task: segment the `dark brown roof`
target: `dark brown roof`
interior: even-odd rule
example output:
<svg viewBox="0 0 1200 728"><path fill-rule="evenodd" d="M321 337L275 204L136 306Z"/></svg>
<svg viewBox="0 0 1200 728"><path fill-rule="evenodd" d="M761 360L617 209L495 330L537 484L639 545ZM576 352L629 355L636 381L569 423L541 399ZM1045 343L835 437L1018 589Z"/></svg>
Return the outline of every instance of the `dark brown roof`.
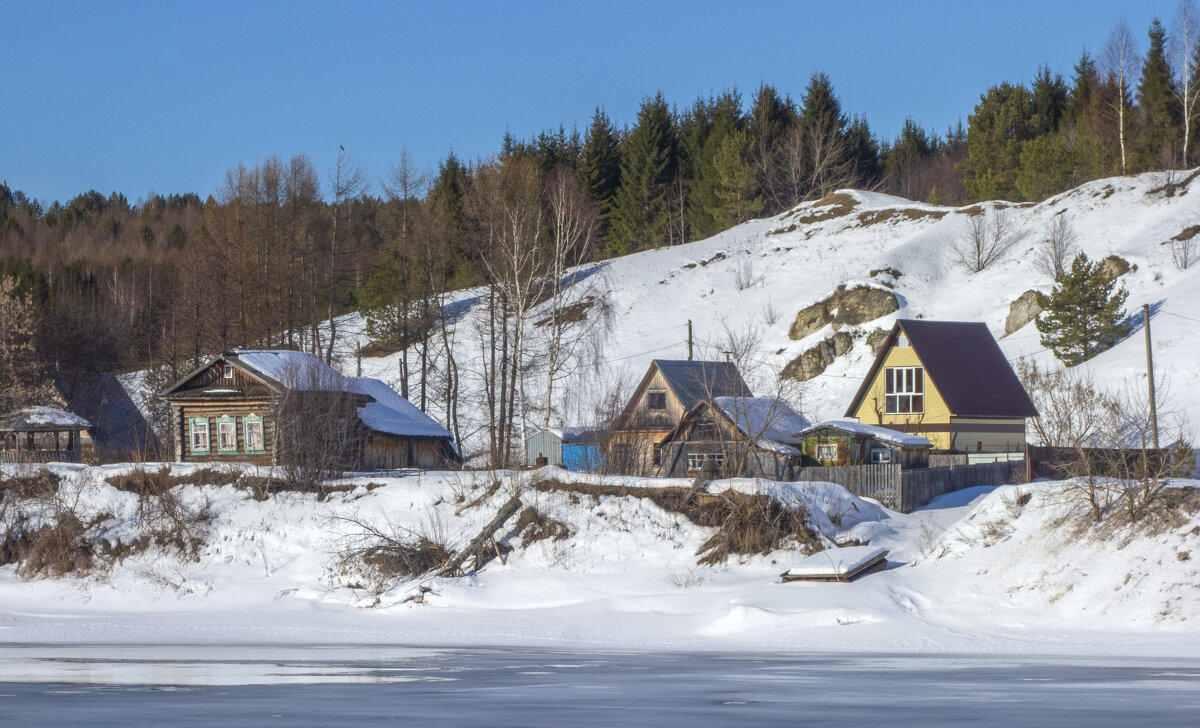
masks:
<svg viewBox="0 0 1200 728"><path fill-rule="evenodd" d="M897 321L847 412L847 416L853 416L889 351L896 343L898 333L902 330L952 414L961 417L991 417L1014 418L1039 416L1036 408L986 325L978 322L954 322L902 319Z"/></svg>

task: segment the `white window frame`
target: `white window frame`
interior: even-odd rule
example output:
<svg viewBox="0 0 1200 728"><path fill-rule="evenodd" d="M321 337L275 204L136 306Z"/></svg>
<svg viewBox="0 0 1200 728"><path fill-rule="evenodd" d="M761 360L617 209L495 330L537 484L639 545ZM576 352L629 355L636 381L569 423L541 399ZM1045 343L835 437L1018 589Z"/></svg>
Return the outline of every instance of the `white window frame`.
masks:
<svg viewBox="0 0 1200 728"><path fill-rule="evenodd" d="M918 414L924 413L924 367L914 366L912 367L889 367L884 369L884 413L891 415Z"/></svg>
<svg viewBox="0 0 1200 728"><path fill-rule="evenodd" d="M244 449L247 454L261 454L265 453L265 429L264 418L258 415L251 414L243 417L243 435Z"/></svg>
<svg viewBox="0 0 1200 728"><path fill-rule="evenodd" d="M229 364L225 364L223 370L223 376L225 380L232 380L234 375L234 367Z"/></svg>
<svg viewBox="0 0 1200 728"><path fill-rule="evenodd" d="M888 448L880 448L872 448L870 452L870 463L892 463L892 451Z"/></svg>
<svg viewBox="0 0 1200 728"><path fill-rule="evenodd" d="M191 417L189 420L189 434L190 450L193 455L208 455L211 451L210 429L208 417ZM198 441L202 438L203 442Z"/></svg>
<svg viewBox="0 0 1200 728"><path fill-rule="evenodd" d="M236 418L227 415L223 415L217 418L217 425L218 443L217 450L219 454L236 454L238 451ZM230 437L227 442L227 435Z"/></svg>
<svg viewBox="0 0 1200 728"><path fill-rule="evenodd" d="M699 472L705 469L708 464L713 464L718 472L725 464L725 455L722 453L689 453L687 457L688 468L688 472Z"/></svg>
<svg viewBox="0 0 1200 728"><path fill-rule="evenodd" d="M833 443L820 443L816 445L816 459L823 462L828 461L837 461L839 456L839 444L835 442Z"/></svg>

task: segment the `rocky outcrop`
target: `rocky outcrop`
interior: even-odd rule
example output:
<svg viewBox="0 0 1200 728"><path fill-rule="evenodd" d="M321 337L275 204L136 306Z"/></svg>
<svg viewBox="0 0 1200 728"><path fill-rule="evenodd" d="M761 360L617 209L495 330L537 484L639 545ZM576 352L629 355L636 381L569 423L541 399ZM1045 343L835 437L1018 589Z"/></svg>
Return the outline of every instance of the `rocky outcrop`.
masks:
<svg viewBox="0 0 1200 728"><path fill-rule="evenodd" d="M871 321L898 310L900 306L896 295L890 290L866 286L857 286L848 290L841 286L835 294L837 311L833 319L833 326L835 330L848 326L854 326Z"/></svg>
<svg viewBox="0 0 1200 728"><path fill-rule="evenodd" d="M832 323L835 331L867 322L899 310L899 300L891 290L861 285L848 289L841 285L830 296L807 307L798 313L789 331L790 339L799 340L818 331L825 326Z"/></svg>
<svg viewBox="0 0 1200 728"><path fill-rule="evenodd" d="M832 321L834 313L831 309L830 304L832 296L809 306L799 312L789 330L789 337L793 340L800 340L818 331Z"/></svg>
<svg viewBox="0 0 1200 728"><path fill-rule="evenodd" d="M886 343L889 335L890 331L878 327L867 336L866 342L874 355L878 355Z"/></svg>
<svg viewBox="0 0 1200 728"><path fill-rule="evenodd" d="M805 352L785 366L781 376L801 381L807 381L821 374L833 363L835 359L849 351L853 345L854 338L849 332L839 331Z"/></svg>
<svg viewBox="0 0 1200 728"><path fill-rule="evenodd" d="M1028 290L1011 303L1009 312L1005 324L1005 336L1009 335L1020 329L1036 318L1044 309L1042 302L1042 295L1034 290Z"/></svg>
<svg viewBox="0 0 1200 728"><path fill-rule="evenodd" d="M1120 276L1137 269L1126 260L1116 255L1109 255L1101 261L1101 268L1110 278L1114 280Z"/></svg>

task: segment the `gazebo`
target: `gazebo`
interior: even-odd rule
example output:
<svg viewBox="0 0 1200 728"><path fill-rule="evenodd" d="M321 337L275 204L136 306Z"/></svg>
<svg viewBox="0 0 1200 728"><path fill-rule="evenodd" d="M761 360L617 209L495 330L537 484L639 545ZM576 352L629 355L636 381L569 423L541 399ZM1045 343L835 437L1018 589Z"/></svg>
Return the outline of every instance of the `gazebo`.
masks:
<svg viewBox="0 0 1200 728"><path fill-rule="evenodd" d="M64 410L38 405L0 415L0 462L11 463L79 462L81 458L81 432L91 426L87 420Z"/></svg>

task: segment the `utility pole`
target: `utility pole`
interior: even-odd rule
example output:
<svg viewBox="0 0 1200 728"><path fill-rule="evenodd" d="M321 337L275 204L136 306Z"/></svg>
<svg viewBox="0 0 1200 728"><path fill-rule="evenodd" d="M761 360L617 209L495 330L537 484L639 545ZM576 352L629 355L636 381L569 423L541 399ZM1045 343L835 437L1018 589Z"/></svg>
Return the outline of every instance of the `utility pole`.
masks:
<svg viewBox="0 0 1200 728"><path fill-rule="evenodd" d="M1145 343L1149 392L1150 415L1152 432L1152 445L1155 450L1159 450L1159 436L1156 409L1156 402L1152 354L1149 304L1143 304L1143 311L1145 338Z"/></svg>
<svg viewBox="0 0 1200 728"><path fill-rule="evenodd" d="M689 319L687 323L688 333L687 341L688 353L688 361L693 361L693 329L692 320Z"/></svg>

